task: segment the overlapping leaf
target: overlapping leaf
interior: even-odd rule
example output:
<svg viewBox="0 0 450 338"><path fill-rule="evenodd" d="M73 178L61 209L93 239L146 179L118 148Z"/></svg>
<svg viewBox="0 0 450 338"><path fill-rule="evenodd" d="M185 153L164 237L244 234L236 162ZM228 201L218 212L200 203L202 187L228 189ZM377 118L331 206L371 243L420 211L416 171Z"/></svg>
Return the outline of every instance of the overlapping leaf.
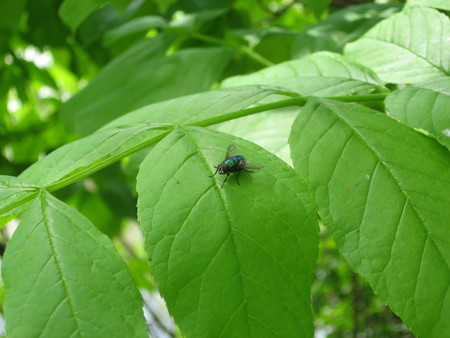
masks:
<svg viewBox="0 0 450 338"><path fill-rule="evenodd" d="M450 149L450 78L443 78L443 79L415 85L398 90L389 95L386 100L386 107L393 116L400 121L414 128L422 129L426 131Z"/></svg>
<svg viewBox="0 0 450 338"><path fill-rule="evenodd" d="M30 200L37 195L39 189L36 185L28 184L15 177L10 176L6 176L0 175L0 217L12 215L20 213L24 210L23 201Z"/></svg>
<svg viewBox="0 0 450 338"><path fill-rule="evenodd" d="M152 271L171 312L185 335L205 337L233 336L252 337L277 336L312 336L312 319L310 299L310 290L317 252L317 224L313 205L308 191L294 171L275 156L248 142L225 134L193 127L186 127L175 131L156 146L142 163L138 178L138 216L145 235L145 245L151 259ZM231 143L235 144L240 152L250 161L264 164L264 169L252 173L244 172L239 176L240 186L232 176L221 189L223 177L208 177L215 172L214 166L223 160L226 148Z"/></svg>
<svg viewBox="0 0 450 338"><path fill-rule="evenodd" d="M375 71L383 81L397 83L416 83L446 76L450 74L450 27L450 21L448 17L434 9L422 7L411 7L379 23L356 42L348 44L345 49L345 54L355 59Z"/></svg>
<svg viewBox="0 0 450 338"><path fill-rule="evenodd" d="M407 4L410 5L415 5L433 7L445 10L450 10L450 2L447 0L408 0Z"/></svg>
<svg viewBox="0 0 450 338"><path fill-rule="evenodd" d="M314 95L317 96L334 96L347 95L372 92L383 86L373 71L356 62L350 61L340 55L327 52L319 52L307 57L282 63L248 75L232 77L223 82L223 86L228 87L253 84L279 86L296 92L304 96Z"/></svg>
<svg viewBox="0 0 450 338"><path fill-rule="evenodd" d="M421 336L440 337L443 332L450 332L450 300L448 292L450 285L450 236L448 224L450 215L450 153L434 141L382 114L355 104L346 104L323 99L310 101L295 121L290 139L293 161L296 168L310 183L324 223L329 227L340 250L353 268L368 280L373 289L404 321L412 331Z"/></svg>
<svg viewBox="0 0 450 338"><path fill-rule="evenodd" d="M59 148L24 171L19 177L26 182L31 182L36 185L43 187L56 182L66 177L82 174L80 178L85 176L89 172L94 172L93 169L99 170L103 166L111 163L114 158L119 159L150 144L163 137L171 127L166 124L137 124L133 126L112 128L102 130L82 139L70 143Z"/></svg>
<svg viewBox="0 0 450 338"><path fill-rule="evenodd" d="M92 224L74 209L61 202L43 190L38 198L31 206L9 244L4 257L2 270L6 288L5 311L8 337L61 336L110 337L147 337L147 331L142 310L142 302L129 272L107 237L99 232Z"/></svg>

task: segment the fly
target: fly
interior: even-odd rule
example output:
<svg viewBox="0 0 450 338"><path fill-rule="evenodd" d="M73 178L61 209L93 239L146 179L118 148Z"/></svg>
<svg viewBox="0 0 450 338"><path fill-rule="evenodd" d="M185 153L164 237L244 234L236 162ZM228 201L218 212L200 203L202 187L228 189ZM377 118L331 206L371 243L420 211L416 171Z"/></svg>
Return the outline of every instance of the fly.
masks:
<svg viewBox="0 0 450 338"><path fill-rule="evenodd" d="M249 163L242 155L238 155L236 147L232 144L228 146L226 154L224 161L217 166L215 166L216 170L214 174L209 177L214 177L217 173L222 174L226 174L227 176L223 182L221 187L223 187L230 173L237 172L236 181L240 185L238 178L241 172L242 171L253 172L247 169L260 169L264 166L257 164L253 163Z"/></svg>

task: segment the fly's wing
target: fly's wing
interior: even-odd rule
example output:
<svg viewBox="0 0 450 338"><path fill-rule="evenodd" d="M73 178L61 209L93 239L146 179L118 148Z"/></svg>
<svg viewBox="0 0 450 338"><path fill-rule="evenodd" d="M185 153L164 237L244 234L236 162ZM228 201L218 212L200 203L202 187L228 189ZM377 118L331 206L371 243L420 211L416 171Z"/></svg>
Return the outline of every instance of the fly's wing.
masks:
<svg viewBox="0 0 450 338"><path fill-rule="evenodd" d="M228 159L233 157L238 156L237 150L235 146L236 145L230 144L227 149L227 150L226 154L225 159Z"/></svg>
<svg viewBox="0 0 450 338"><path fill-rule="evenodd" d="M246 169L260 169L264 168L264 166L257 163L247 162L244 167Z"/></svg>

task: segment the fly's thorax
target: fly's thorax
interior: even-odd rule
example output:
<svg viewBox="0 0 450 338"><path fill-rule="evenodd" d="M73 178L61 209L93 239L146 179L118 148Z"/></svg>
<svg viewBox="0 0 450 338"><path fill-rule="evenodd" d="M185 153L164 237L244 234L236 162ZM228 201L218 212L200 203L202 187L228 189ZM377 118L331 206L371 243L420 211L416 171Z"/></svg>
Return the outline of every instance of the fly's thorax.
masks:
<svg viewBox="0 0 450 338"><path fill-rule="evenodd" d="M224 160L219 167L220 168L225 172L223 173L239 171L245 167L246 161L244 157L242 156L235 156ZM220 169L219 170L220 173Z"/></svg>
<svg viewBox="0 0 450 338"><path fill-rule="evenodd" d="M231 157L233 158L225 159L223 162L227 167L232 168L237 165L237 161L235 157Z"/></svg>

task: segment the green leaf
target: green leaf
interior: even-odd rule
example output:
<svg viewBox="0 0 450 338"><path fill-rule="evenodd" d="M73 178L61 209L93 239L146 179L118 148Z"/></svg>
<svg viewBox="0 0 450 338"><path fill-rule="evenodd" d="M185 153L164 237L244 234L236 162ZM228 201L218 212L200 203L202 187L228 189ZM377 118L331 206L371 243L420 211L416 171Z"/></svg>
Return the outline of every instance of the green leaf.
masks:
<svg viewBox="0 0 450 338"><path fill-rule="evenodd" d="M126 53L107 67L88 86L66 103L61 109L62 113L69 125L74 127L80 135L86 135L118 117L148 104L202 91L208 90L221 73L231 56L231 51L221 48L186 49L166 57L160 56L163 51L161 46L166 44L159 39L154 47L151 43L147 48L154 49L153 53L143 48L144 44L140 46L139 50L132 48L135 54ZM124 57L133 55L130 59ZM132 62L133 58L137 62Z"/></svg>
<svg viewBox="0 0 450 338"><path fill-rule="evenodd" d="M10 176L0 175L0 217L6 216L15 215L22 213L25 209L25 205L21 205L26 201L32 200L37 194L39 188L35 185L30 184L26 183L19 179L15 177Z"/></svg>
<svg viewBox="0 0 450 338"><path fill-rule="evenodd" d="M304 58L285 62L248 75L236 76L228 79L223 82L223 86L228 87L254 84L278 86L294 91L304 96L314 95L317 96L333 96L348 95L372 92L383 86L373 71L355 62L348 60L340 55L327 52L320 52Z"/></svg>
<svg viewBox="0 0 450 338"><path fill-rule="evenodd" d="M292 51L293 58L300 58L319 51L325 50L338 53L342 52L344 46L349 42L356 40L378 22L383 19L391 16L403 7L399 4L369 4L351 6L333 13L330 16L314 25L308 27L300 32L292 47Z"/></svg>
<svg viewBox="0 0 450 338"><path fill-rule="evenodd" d="M78 27L92 12L102 7L108 3L108 1L102 0L64 0L60 7L59 11L59 15L64 23L68 25L72 31L72 32L76 32Z"/></svg>
<svg viewBox="0 0 450 338"><path fill-rule="evenodd" d="M450 299L448 295L450 284L450 233L448 225L450 218L450 156L448 151L433 140L382 114L356 104L342 103L324 99L309 101L294 123L290 140L292 157L295 167L310 184L324 224L330 229L340 251L354 270L368 280L374 292L398 314L409 328L419 336L440 337L443 332L450 332Z"/></svg>
<svg viewBox="0 0 450 338"><path fill-rule="evenodd" d="M422 6L433 7L445 10L450 10L450 2L447 0L408 0L407 5L417 5Z"/></svg>
<svg viewBox="0 0 450 338"><path fill-rule="evenodd" d="M386 100L386 107L392 116L411 127L425 130L438 140L442 144L450 149L450 116L449 112L450 102L450 78L443 78L445 79L423 83L401 89L394 92L389 95Z"/></svg>
<svg viewBox="0 0 450 338"><path fill-rule="evenodd" d="M154 0L154 1L158 7L158 8L161 13L165 13L169 7L173 5L173 4L177 2L177 0Z"/></svg>
<svg viewBox="0 0 450 338"><path fill-rule="evenodd" d="M103 39L104 44L108 46L111 45L119 40L131 35L138 33L145 32L151 29L158 28L163 28L168 24L164 18L157 16L145 16L137 18L118 27L110 30L106 33Z"/></svg>
<svg viewBox="0 0 450 338"><path fill-rule="evenodd" d="M0 30L7 30L12 31L18 24L22 15L25 6L27 1L25 0L18 0L14 1L4 0L0 0Z"/></svg>
<svg viewBox="0 0 450 338"><path fill-rule="evenodd" d="M227 12L227 8L219 6L218 8L214 8L202 10L198 10L190 13L187 13L183 11L177 11L174 15L172 20L169 24L172 32L175 29L177 31L185 31L186 33L189 31L193 31L199 24L207 22L220 16Z"/></svg>
<svg viewBox="0 0 450 338"><path fill-rule="evenodd" d="M59 336L64 337L74 336L95 337L147 337L147 331L142 310L142 301L126 266L107 237L103 235L85 218L74 209L61 202L43 190L39 198L33 203L20 224L6 250L3 263L3 276L6 288L5 309L5 318L7 322L7 333L9 337Z"/></svg>
<svg viewBox="0 0 450 338"><path fill-rule="evenodd" d="M302 2L307 6L312 9L312 10L317 18L321 18L320 17L322 14L328 7L331 1L332 0L303 0Z"/></svg>
<svg viewBox="0 0 450 338"><path fill-rule="evenodd" d="M23 180L37 185L43 187L47 187L56 182L64 186L73 182L103 168L132 153L144 148L162 138L171 127L165 124L137 124L132 126L104 129L89 136L65 145L59 148L25 170L19 177ZM67 180L68 184L62 184Z"/></svg>
<svg viewBox="0 0 450 338"><path fill-rule="evenodd" d="M133 112L127 114L113 121L103 128L108 128L139 123L162 122L160 123L182 124L192 123L228 114L242 110L254 104L263 99L275 94L282 94L283 90L279 88L262 86L244 86L246 87L231 88L211 91L190 95L149 105Z"/></svg>
<svg viewBox="0 0 450 338"><path fill-rule="evenodd" d="M318 231L316 215L308 190L293 170L275 156L247 141L209 130L193 127L185 127L175 131L156 146L142 163L137 182L139 219L145 235L145 245L151 259L152 272L171 313L186 336L209 337L229 336L252 337L279 336L313 336L310 290L317 255ZM264 168L252 173L244 172L239 176L240 186L232 175L221 189L223 177L212 177L214 166L223 161L227 147L231 143L235 144L240 153L248 157L249 161L263 164Z"/></svg>
<svg viewBox="0 0 450 338"><path fill-rule="evenodd" d="M431 8L411 7L381 22L368 32L359 40L346 46L345 53L375 71L383 81L397 83L415 83L443 77L450 74L450 35L450 22L448 17Z"/></svg>
<svg viewBox="0 0 450 338"><path fill-rule="evenodd" d="M111 0L109 1L119 13L124 13L127 8L129 7L130 3L132 3L133 0Z"/></svg>

